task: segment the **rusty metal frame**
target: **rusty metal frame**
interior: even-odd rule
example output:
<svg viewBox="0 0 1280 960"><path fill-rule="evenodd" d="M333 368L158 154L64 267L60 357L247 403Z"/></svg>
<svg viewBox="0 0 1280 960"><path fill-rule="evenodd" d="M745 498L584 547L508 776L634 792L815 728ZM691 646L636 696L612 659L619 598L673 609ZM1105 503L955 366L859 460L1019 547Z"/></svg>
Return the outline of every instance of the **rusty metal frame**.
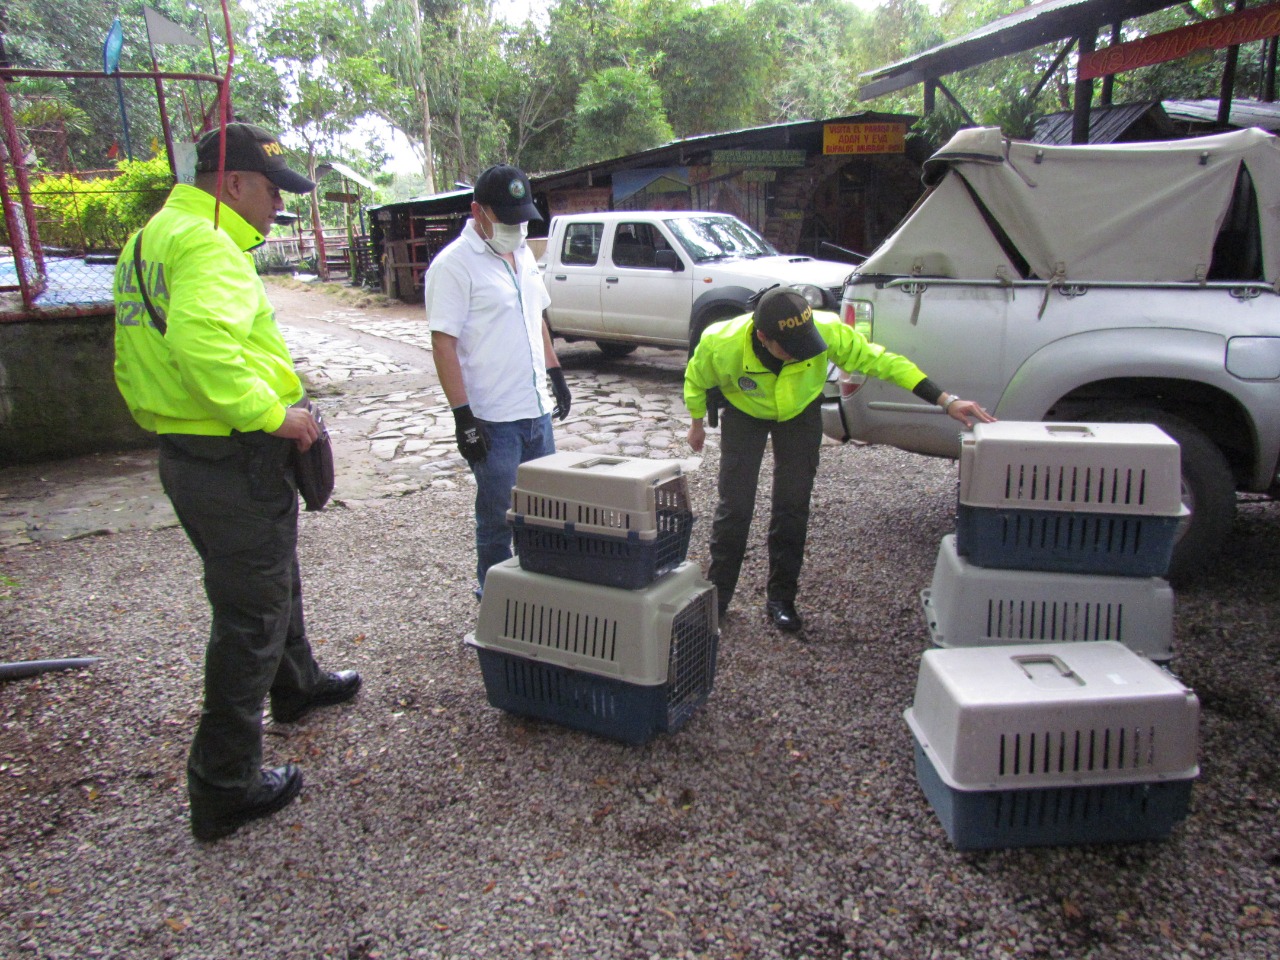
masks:
<svg viewBox="0 0 1280 960"><path fill-rule="evenodd" d="M16 78L111 79L117 75L98 70L62 70L6 67L0 68L0 133L7 158L0 162L0 200L14 258L18 284L0 286L0 292L20 292L23 308L19 310L0 310L0 322L25 320L39 317L58 318L94 315L103 313L103 305L63 305L41 308L35 302L47 287L44 252L40 240L31 189L8 86ZM226 103L228 77L202 73L122 70L117 74L124 79L188 80L214 83L217 88L219 101Z"/></svg>

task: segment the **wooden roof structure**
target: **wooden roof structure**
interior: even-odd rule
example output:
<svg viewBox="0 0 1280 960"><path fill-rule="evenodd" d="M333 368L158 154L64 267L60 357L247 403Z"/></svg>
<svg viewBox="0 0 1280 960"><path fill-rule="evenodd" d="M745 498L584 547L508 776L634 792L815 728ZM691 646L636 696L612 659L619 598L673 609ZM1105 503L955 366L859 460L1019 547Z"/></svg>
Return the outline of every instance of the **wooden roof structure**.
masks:
<svg viewBox="0 0 1280 960"><path fill-rule="evenodd" d="M1064 43L1035 90L1036 94L1065 62L1073 47L1081 58L1095 54L1099 30L1110 27L1110 47L1121 46L1123 22L1181 4L1172 0L1042 0L996 20L968 34L896 62L862 74L864 84L859 91L859 100L868 100L924 83L924 113L933 112L939 91L968 118L968 114L941 78L1003 57L1054 43ZM1094 79L1076 79L1075 86L1072 143L1089 142L1090 108L1093 104ZM1227 127L1233 95L1236 47L1230 47L1222 84L1220 126ZM1269 96L1274 101L1276 47L1274 30L1270 35ZM1109 69L1104 74L1101 103L1110 104L1111 76L1124 68ZM1215 22L1240 17L1245 10L1245 0L1235 0L1235 12ZM1189 54L1205 47L1184 50Z"/></svg>

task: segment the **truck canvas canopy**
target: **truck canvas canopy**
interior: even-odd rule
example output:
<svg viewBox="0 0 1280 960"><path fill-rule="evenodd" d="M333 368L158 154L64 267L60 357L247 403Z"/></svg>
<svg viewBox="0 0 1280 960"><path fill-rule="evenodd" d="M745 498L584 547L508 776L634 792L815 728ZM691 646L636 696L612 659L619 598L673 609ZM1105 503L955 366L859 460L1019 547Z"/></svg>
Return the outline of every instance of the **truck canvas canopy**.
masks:
<svg viewBox="0 0 1280 960"><path fill-rule="evenodd" d="M1280 141L1257 128L1185 140L1088 146L1051 146L1007 139L997 127L962 130L924 164L923 180L929 189L906 218L857 271L861 275L946 277L964 279L1155 282L1262 281L1275 284L1280 270Z"/></svg>

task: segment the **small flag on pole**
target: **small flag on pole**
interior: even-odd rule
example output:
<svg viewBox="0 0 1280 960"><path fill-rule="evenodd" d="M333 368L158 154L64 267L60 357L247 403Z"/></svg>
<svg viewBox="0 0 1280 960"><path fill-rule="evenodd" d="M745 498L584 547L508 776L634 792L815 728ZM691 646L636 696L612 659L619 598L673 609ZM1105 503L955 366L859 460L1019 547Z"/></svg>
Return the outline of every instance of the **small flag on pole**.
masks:
<svg viewBox="0 0 1280 960"><path fill-rule="evenodd" d="M143 12L149 39L152 44L162 44L200 46L202 42L182 26L168 19L149 6L144 5Z"/></svg>

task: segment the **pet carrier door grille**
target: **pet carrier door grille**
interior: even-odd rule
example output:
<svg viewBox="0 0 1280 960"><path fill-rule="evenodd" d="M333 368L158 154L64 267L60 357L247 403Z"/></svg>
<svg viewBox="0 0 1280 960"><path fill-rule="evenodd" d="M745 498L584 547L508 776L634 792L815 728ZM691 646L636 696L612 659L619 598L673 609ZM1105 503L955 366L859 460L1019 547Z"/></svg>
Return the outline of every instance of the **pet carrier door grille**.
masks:
<svg viewBox="0 0 1280 960"><path fill-rule="evenodd" d="M712 619L710 606L713 593L708 590L700 594L673 618L668 671L668 715L672 727L679 726L708 696L713 684L716 660L716 637L711 628Z"/></svg>
<svg viewBox="0 0 1280 960"><path fill-rule="evenodd" d="M1038 600L1025 600L989 598L987 606L987 637L1005 639L1024 639L1030 641L1051 641L1084 642L1098 640L1124 641L1123 618L1123 604Z"/></svg>
<svg viewBox="0 0 1280 960"><path fill-rule="evenodd" d="M1147 470L1139 468L1082 467L1071 465L1050 465L1009 463L1005 472L1004 495L1005 500L1055 505L1100 504L1118 508L1144 506L1147 501Z"/></svg>
<svg viewBox="0 0 1280 960"><path fill-rule="evenodd" d="M577 612L559 607L508 598L505 602L503 629L503 636L542 648L571 653L613 663L617 658L618 621L613 618Z"/></svg>
<svg viewBox="0 0 1280 960"><path fill-rule="evenodd" d="M1120 727L1069 731L1067 730L1001 734L999 738L997 771L1000 777L1036 776L1055 773L1068 775L1104 771L1142 771L1152 767L1155 755L1155 728Z"/></svg>

